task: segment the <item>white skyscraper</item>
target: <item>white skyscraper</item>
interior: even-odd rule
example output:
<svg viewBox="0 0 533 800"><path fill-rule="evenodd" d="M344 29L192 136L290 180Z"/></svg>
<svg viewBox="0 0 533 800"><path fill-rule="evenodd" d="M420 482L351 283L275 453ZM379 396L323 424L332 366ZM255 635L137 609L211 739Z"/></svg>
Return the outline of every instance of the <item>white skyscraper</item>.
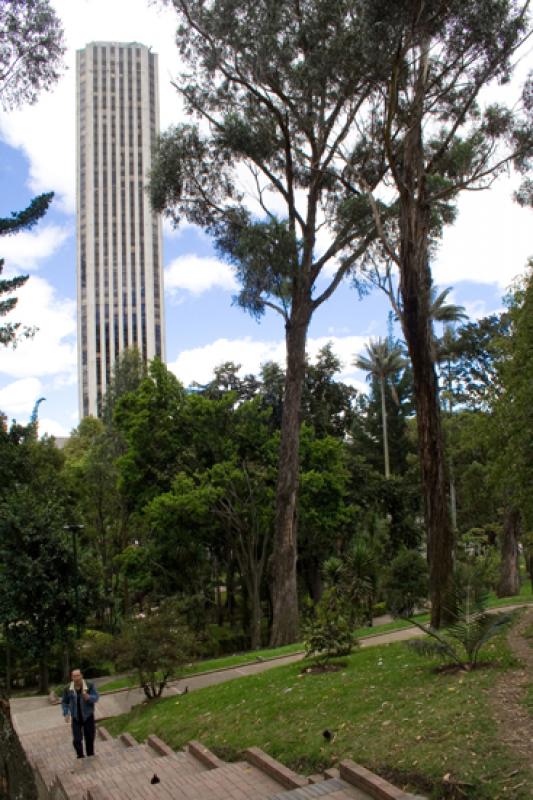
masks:
<svg viewBox="0 0 533 800"><path fill-rule="evenodd" d="M146 189L147 175L151 167L151 155L159 129L157 56L138 43L94 42L77 52L77 221L78 340L80 417L98 414L117 357L125 348L136 347L146 361L156 356L164 358L164 324L161 219L152 213Z"/></svg>

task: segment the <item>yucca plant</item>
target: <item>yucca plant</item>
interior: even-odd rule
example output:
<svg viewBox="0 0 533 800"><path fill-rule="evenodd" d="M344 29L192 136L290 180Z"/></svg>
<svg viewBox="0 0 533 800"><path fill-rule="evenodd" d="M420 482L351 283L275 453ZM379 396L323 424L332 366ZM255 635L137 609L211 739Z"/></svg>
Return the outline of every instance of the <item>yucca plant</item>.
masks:
<svg viewBox="0 0 533 800"><path fill-rule="evenodd" d="M412 618L408 620L427 634L429 638L409 641L408 646L421 655L439 655L450 660L466 671L470 671L476 667L481 648L499 632L502 627L510 621L510 616L505 614L489 614L486 610L488 595L486 591L478 587L473 579L461 586L456 579L451 595L453 610L453 622L441 631L422 624Z"/></svg>

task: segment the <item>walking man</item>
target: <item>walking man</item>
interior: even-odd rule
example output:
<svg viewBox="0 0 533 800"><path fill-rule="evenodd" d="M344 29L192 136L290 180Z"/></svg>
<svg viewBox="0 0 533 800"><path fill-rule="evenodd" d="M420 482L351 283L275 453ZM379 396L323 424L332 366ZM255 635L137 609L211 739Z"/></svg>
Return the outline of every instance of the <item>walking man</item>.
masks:
<svg viewBox="0 0 533 800"><path fill-rule="evenodd" d="M98 694L94 685L85 681L79 668L71 671L71 684L64 689L61 703L65 722L69 723L69 716L71 720L74 747L78 758L84 758L83 745L83 739L85 739L86 756L94 756L95 727L94 712L94 706L98 699Z"/></svg>

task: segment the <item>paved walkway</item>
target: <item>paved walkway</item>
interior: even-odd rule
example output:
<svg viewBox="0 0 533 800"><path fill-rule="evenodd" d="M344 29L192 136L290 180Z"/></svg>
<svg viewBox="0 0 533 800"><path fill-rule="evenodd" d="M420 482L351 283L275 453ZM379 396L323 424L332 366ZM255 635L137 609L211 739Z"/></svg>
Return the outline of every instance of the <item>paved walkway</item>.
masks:
<svg viewBox="0 0 533 800"><path fill-rule="evenodd" d="M297 662L303 659L303 653L294 654L240 666L193 675L171 683L165 690L165 696L180 695L185 689L192 691L258 673L281 666ZM16 729L21 735L36 731L41 731L61 726L67 728L62 718L60 708L50 704L47 697L17 698L11 701L12 716ZM135 688L102 694L96 708L96 718L101 720L128 712L132 707L142 702L145 698L142 689ZM359 640L360 647L377 646L405 640L424 635L417 627L409 627L397 631L364 637ZM491 611L512 611L527 604L514 604Z"/></svg>

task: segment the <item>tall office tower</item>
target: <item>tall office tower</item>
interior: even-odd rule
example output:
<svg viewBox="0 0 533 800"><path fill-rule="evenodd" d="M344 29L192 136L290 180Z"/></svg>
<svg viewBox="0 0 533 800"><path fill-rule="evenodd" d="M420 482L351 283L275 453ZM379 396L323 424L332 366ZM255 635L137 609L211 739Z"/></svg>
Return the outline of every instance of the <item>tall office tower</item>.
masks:
<svg viewBox="0 0 533 800"><path fill-rule="evenodd" d="M77 99L78 349L81 417L98 414L118 356L126 348L136 347L146 361L156 356L164 358L164 324L161 221L151 210L146 190L146 178L151 166L151 156L159 124L157 58L148 48L137 43L93 42L77 53Z"/></svg>

